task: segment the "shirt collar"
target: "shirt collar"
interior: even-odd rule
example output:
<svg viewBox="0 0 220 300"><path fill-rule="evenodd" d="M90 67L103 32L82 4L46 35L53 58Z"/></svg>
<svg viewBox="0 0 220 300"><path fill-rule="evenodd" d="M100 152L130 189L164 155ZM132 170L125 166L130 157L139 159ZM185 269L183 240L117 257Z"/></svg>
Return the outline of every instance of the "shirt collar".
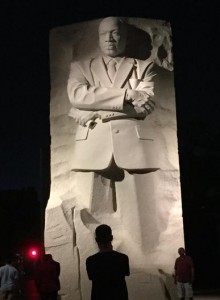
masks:
<svg viewBox="0 0 220 300"><path fill-rule="evenodd" d="M107 66L110 61L111 59L112 61L112 59L116 61L117 64L120 63L123 58L121 57L115 57L103 56L103 58L104 62Z"/></svg>

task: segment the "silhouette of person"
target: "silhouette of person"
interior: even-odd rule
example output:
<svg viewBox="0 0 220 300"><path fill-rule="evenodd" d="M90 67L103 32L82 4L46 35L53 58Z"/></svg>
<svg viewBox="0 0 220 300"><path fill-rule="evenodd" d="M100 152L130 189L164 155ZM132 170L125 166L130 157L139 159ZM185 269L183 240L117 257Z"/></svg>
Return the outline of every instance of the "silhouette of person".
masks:
<svg viewBox="0 0 220 300"><path fill-rule="evenodd" d="M60 288L60 283L59 279L60 271L60 265L58 262L54 261L51 254L45 254L42 261L38 266L36 270L35 278L35 282L38 290L40 294L42 300L57 300L58 292Z"/></svg>
<svg viewBox="0 0 220 300"><path fill-rule="evenodd" d="M96 238L95 238L99 248L99 252L87 258L86 263L86 267L88 276L91 281L92 279L92 285L91 300L128 300L128 293L126 284L125 277L130 275L129 265L129 261L128 256L122 253L113 250L112 243L113 238L111 229L108 225L102 224L96 228L95 232Z"/></svg>
<svg viewBox="0 0 220 300"><path fill-rule="evenodd" d="M6 263L4 266L0 267L0 299L3 300L11 300L16 299L16 293L19 276L18 270L12 265L12 259L11 257L6 259Z"/></svg>
<svg viewBox="0 0 220 300"><path fill-rule="evenodd" d="M178 249L179 257L176 259L174 268L175 270L175 282L177 285L177 290L178 296L180 300L184 300L186 298L190 300L193 300L193 296L192 283L194 279L194 269L193 262L191 257L186 255L185 253L185 249L181 247L181 248Z"/></svg>

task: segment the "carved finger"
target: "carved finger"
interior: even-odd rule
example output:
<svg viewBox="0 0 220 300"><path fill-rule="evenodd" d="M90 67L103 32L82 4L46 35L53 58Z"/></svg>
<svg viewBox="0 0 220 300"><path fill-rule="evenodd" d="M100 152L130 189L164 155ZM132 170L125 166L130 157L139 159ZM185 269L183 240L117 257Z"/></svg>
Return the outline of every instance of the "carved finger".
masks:
<svg viewBox="0 0 220 300"><path fill-rule="evenodd" d="M152 107L155 107L156 103L152 100L151 99L146 103L148 104Z"/></svg>
<svg viewBox="0 0 220 300"><path fill-rule="evenodd" d="M152 112L153 110L153 109L149 104L145 104L145 107L147 111Z"/></svg>

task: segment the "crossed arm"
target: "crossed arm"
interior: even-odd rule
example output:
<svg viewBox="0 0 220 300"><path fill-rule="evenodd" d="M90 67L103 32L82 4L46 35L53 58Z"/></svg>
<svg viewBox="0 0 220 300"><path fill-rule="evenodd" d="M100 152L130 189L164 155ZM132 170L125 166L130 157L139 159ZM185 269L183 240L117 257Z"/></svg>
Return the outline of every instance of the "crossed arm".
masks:
<svg viewBox="0 0 220 300"><path fill-rule="evenodd" d="M115 117L123 118L127 118L131 117L136 118L143 119L154 110L155 103L152 99L154 95L153 89L154 85L152 79L154 75L151 73L144 77L144 78L135 89L115 88L95 86L90 83L79 64L73 63L67 88L70 101L73 106L69 115L74 118L77 123L85 127L88 121L98 118L102 119L105 118L103 112L106 111L114 112Z"/></svg>

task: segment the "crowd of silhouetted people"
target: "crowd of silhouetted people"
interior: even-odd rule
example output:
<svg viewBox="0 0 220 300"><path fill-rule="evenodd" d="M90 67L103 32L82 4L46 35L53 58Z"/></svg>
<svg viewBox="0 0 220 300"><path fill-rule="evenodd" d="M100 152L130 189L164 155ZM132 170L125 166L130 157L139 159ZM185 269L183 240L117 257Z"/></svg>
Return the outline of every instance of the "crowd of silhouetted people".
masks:
<svg viewBox="0 0 220 300"><path fill-rule="evenodd" d="M26 274L23 265L19 260L18 256L11 255L5 259L5 263L0 269L0 300L20 300L31 299L24 290L28 286L24 284L24 282L30 280L29 275L30 274ZM60 271L60 265L58 262L54 261L51 254L44 254L42 258L35 264L32 276L34 280L37 291L39 295L39 299L44 300L57 300L58 296L58 292L60 289L60 283L59 279Z"/></svg>
<svg viewBox="0 0 220 300"><path fill-rule="evenodd" d="M107 225L103 224L97 227L95 231L95 237L99 250L96 254L88 257L86 261L86 268L88 277L92 282L91 300L128 300L128 292L125 277L130 275L129 263L129 259L127 255L114 250L112 244L113 237L111 228ZM60 287L60 264L54 260L51 254L44 254L42 258L36 263L34 270L34 281L41 300L57 300ZM18 257L9 256L5 261L5 265L0 268L0 300L9 300L26 299L22 294L22 281L25 275L23 268L19 261ZM186 299L193 300L192 282L194 278L194 269L192 259L185 254L185 249L181 247L178 250L179 256L176 260L174 266L174 283L176 284L178 297L182 300Z"/></svg>

